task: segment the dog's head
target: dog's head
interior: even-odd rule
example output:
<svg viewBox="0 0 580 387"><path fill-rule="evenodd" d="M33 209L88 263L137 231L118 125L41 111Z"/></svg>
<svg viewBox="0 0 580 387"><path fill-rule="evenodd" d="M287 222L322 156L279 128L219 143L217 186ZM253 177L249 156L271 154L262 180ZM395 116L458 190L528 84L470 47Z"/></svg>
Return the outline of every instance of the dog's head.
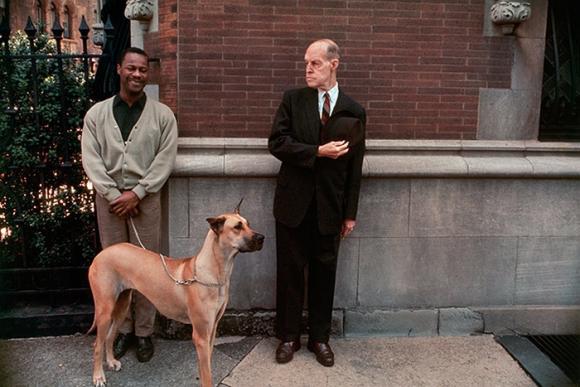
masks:
<svg viewBox="0 0 580 387"><path fill-rule="evenodd" d="M228 243L230 247L241 252L251 252L260 250L263 247L264 235L258 233L251 229L248 221L239 214L239 205L236 213L228 213L215 217L206 219L213 231L217 234L220 239L220 243Z"/></svg>

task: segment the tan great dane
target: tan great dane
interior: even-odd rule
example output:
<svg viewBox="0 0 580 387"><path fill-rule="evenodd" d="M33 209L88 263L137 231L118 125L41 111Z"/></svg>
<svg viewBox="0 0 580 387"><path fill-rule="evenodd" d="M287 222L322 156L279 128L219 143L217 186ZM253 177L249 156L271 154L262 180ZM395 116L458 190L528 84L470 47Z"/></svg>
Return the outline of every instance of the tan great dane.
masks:
<svg viewBox="0 0 580 387"><path fill-rule="evenodd" d="M107 366L114 371L121 370L121 362L115 359L113 353L113 342L131 302L131 289L136 289L151 301L160 313L174 320L192 325L192 337L197 353L200 378L202 387L212 387L211 358L217 325L226 308L234 259L238 252L250 252L260 250L263 245L264 236L252 230L247 220L239 215L239 205L234 212L207 219L210 229L201 250L197 256L185 259L166 258L159 254L128 243L121 243L106 248L96 256L89 269L89 279L95 305L94 322L89 332L97 328L97 336L94 349L93 385L104 386L106 382L103 366L103 347L105 352Z"/></svg>

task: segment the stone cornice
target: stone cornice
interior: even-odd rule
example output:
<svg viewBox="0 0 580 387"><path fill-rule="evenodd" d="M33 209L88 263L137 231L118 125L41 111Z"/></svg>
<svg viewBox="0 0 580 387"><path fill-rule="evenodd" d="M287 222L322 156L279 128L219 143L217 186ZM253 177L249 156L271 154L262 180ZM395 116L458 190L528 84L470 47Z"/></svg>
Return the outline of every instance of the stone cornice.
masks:
<svg viewBox="0 0 580 387"><path fill-rule="evenodd" d="M580 178L580 143L544 143L536 141L472 141L450 140L367 140L367 150L363 167L364 177L426 177L477 178ZM180 138L177 161L173 173L175 177L199 176L212 177L271 177L277 174L280 162L268 153L267 139L249 138Z"/></svg>

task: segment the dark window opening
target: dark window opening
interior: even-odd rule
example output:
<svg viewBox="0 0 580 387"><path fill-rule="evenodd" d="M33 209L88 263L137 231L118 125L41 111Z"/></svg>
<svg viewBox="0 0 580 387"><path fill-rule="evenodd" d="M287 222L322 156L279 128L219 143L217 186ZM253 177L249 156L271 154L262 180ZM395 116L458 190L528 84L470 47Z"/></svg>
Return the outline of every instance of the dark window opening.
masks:
<svg viewBox="0 0 580 387"><path fill-rule="evenodd" d="M580 26L576 21L580 19L580 3L576 0L549 1L543 81L539 136L539 141L580 141Z"/></svg>
<svg viewBox="0 0 580 387"><path fill-rule="evenodd" d="M7 7L6 0L0 0L0 25L6 19L7 21Z"/></svg>
<svg viewBox="0 0 580 387"><path fill-rule="evenodd" d="M72 24L72 19L68 6L65 6L64 8L63 15L64 13L63 22L63 28L64 32L63 33L63 37L67 39L72 39L72 36L70 27Z"/></svg>
<svg viewBox="0 0 580 387"><path fill-rule="evenodd" d="M52 2L50 6L50 23L49 28L52 29L55 23L58 19L58 15L57 8L54 2Z"/></svg>
<svg viewBox="0 0 580 387"><path fill-rule="evenodd" d="M37 22L37 28L40 32L44 32L45 30L45 22L44 7L41 0L37 0L36 4Z"/></svg>

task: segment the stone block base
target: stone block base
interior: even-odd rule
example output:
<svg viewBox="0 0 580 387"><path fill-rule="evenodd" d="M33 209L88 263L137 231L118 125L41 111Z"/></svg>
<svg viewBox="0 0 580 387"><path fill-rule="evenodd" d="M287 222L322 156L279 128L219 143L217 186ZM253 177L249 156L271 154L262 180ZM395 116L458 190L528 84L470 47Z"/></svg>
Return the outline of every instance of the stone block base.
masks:
<svg viewBox="0 0 580 387"><path fill-rule="evenodd" d="M523 307L492 307L454 308L411 310L337 310L333 311L332 336L453 336L476 335L486 333L501 335L519 334L523 335L532 334L537 335L542 334L559 335L580 334L580 306L561 307L557 306L527 306ZM274 336L275 311L227 311L221 320L218 329L218 336ZM156 335L166 338L187 340L191 339L191 326L159 316L157 320ZM307 334L306 328L307 314L303 315L303 333Z"/></svg>

